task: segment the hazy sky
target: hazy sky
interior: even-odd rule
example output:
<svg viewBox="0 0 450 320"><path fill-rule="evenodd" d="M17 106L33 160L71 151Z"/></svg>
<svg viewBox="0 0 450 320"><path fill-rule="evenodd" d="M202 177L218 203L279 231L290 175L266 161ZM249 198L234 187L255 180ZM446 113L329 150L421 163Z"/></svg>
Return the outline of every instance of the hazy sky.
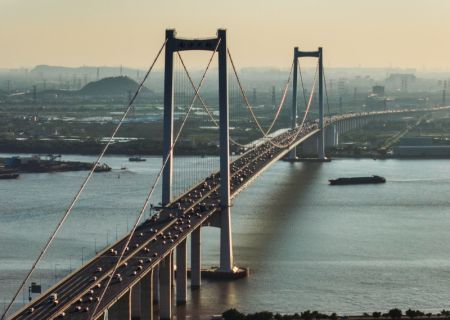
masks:
<svg viewBox="0 0 450 320"><path fill-rule="evenodd" d="M423 68L450 68L450 0L222 0L28 0L0 0L0 67L26 67L43 64L75 66L86 65L121 65L136 67L147 67L163 41L165 28L176 28L179 36L202 37L215 35L217 28L222 27L228 30L229 46L239 66L264 66L289 67L293 48L297 45L305 49L313 49L323 45L326 64L333 67L357 66L372 67L386 67L391 66ZM200 55L191 58L191 65L199 66L205 64L206 55Z"/></svg>

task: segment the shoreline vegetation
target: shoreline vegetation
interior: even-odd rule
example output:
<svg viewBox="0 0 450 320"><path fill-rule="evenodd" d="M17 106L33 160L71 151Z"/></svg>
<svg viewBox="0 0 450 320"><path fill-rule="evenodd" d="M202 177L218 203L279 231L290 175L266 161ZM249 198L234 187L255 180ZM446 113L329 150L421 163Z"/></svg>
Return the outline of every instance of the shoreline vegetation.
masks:
<svg viewBox="0 0 450 320"><path fill-rule="evenodd" d="M82 140L78 141L58 139L52 140L44 140L36 139L20 140L0 139L0 153L37 154L69 154L84 155L98 155L102 150L105 143L97 139ZM138 154L144 156L160 156L162 153L162 141L147 139L139 139L125 142L118 142L111 144L107 152L110 155L119 155L130 156ZM186 156L218 156L219 150L218 145L202 142L198 142L194 144L181 141L176 146L174 151L177 155ZM332 159L342 159L346 158L357 159L377 159L381 160L388 159L448 159L448 156L436 157L425 156L421 157L402 157L389 154L344 152L337 152L331 150L326 153ZM243 150L230 145L231 151L240 154Z"/></svg>
<svg viewBox="0 0 450 320"><path fill-rule="evenodd" d="M444 309L440 312L435 314L418 310L409 309L404 312L398 308L394 308L384 313L380 312L365 313L361 315L349 316L342 316L335 314L337 313L327 314L321 313L317 311L312 311L308 310L300 313L288 314L273 313L268 311L264 311L255 313L244 314L235 309L229 309L222 314L222 319L227 320L314 320L318 319L341 320L369 320L380 319L385 320L416 319L420 320L425 319L450 319L450 311Z"/></svg>
<svg viewBox="0 0 450 320"><path fill-rule="evenodd" d="M60 140L48 140L31 139L27 140L0 140L0 153L19 153L42 154L67 154L90 155L98 155L102 150L105 144L96 139L80 141ZM118 155L125 155L129 156L137 154L150 156L162 154L162 141L146 139L125 142L117 142L110 145L107 154ZM179 155L218 155L218 146L200 142L195 145L181 142L175 148L175 153Z"/></svg>

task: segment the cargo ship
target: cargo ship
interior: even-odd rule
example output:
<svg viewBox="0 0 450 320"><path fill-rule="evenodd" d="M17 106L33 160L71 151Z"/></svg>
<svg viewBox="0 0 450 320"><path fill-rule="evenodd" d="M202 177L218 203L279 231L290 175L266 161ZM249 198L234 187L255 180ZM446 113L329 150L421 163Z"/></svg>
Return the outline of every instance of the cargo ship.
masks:
<svg viewBox="0 0 450 320"><path fill-rule="evenodd" d="M142 162L147 160L145 159L140 156L133 156L129 158L129 161L132 162Z"/></svg>
<svg viewBox="0 0 450 320"><path fill-rule="evenodd" d="M370 184L385 183L386 179L383 177L376 175L372 175L374 176L364 177L356 177L346 178L330 179L329 181L331 186L332 185L341 185L362 184Z"/></svg>

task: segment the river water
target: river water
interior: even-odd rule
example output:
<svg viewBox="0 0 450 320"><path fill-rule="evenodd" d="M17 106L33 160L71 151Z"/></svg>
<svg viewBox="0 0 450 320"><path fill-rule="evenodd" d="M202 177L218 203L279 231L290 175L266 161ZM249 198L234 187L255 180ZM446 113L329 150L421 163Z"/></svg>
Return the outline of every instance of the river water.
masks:
<svg viewBox="0 0 450 320"><path fill-rule="evenodd" d="M394 307L437 311L450 308L450 162L446 160L364 160L345 159L324 163L276 163L235 199L232 211L234 250L236 265L250 267L250 276L246 279L228 283L216 283L204 281L201 290L189 291L187 307L176 309L180 319L186 313L190 319L206 318L206 314L216 314L232 307L248 312L267 310L285 313L299 312L308 309L341 314L359 314L363 312L384 311ZM113 167L113 172L96 174L45 259L40 265L33 279L45 288L94 255L95 251L125 234L132 225L161 163L161 158L148 158L147 162L129 163L125 157L110 156L104 160ZM16 181L4 180L0 181L0 301L8 301L79 186L86 172L67 172L44 174L24 174ZM203 266L218 265L219 231L213 228L202 228ZM344 186L329 186L327 179L339 177L378 174L386 177L388 182L382 185ZM94 161L90 156L66 156L68 160ZM25 291L16 302L18 307L29 296ZM159 203L160 195L159 189L151 203ZM196 158L185 158L193 164ZM125 164L128 170L119 170Z"/></svg>

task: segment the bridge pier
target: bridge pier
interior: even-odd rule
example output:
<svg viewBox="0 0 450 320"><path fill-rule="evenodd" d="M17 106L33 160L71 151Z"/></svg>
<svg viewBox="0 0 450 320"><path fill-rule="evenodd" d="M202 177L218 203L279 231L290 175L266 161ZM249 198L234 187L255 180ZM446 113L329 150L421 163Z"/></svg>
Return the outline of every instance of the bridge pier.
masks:
<svg viewBox="0 0 450 320"><path fill-rule="evenodd" d="M187 265L186 261L187 257L186 246L186 238L176 247L176 268L177 266L176 275L176 305L182 305L186 304L187 298Z"/></svg>
<svg viewBox="0 0 450 320"><path fill-rule="evenodd" d="M220 215L221 224L220 233L220 266L219 270L222 272L233 272L234 263L233 258L232 245L231 222L231 208L228 206L222 208Z"/></svg>
<svg viewBox="0 0 450 320"><path fill-rule="evenodd" d="M319 138L317 134L316 134L304 142L299 145L299 146L301 157L305 158L314 158L318 156L319 148Z"/></svg>
<svg viewBox="0 0 450 320"><path fill-rule="evenodd" d="M109 309L107 313L107 316L108 320L131 320L131 290L128 290L125 294L120 297Z"/></svg>
<svg viewBox="0 0 450 320"><path fill-rule="evenodd" d="M201 232L201 228L199 227L191 233L191 289L195 289L201 287Z"/></svg>
<svg viewBox="0 0 450 320"><path fill-rule="evenodd" d="M155 266L152 273L153 273L152 277L153 283L152 289L153 293L153 302L154 304L158 304L159 302L159 264Z"/></svg>
<svg viewBox="0 0 450 320"><path fill-rule="evenodd" d="M130 297L131 301L130 305L131 311L131 320L140 320L141 318L141 282L139 282L130 288Z"/></svg>
<svg viewBox="0 0 450 320"><path fill-rule="evenodd" d="M337 128L335 124L330 124L332 125L327 126L325 130L326 140L325 145L326 143L326 148L331 148L336 147L336 146L338 143L338 132Z"/></svg>
<svg viewBox="0 0 450 320"><path fill-rule="evenodd" d="M151 270L141 279L140 284L140 320L153 320L153 290L152 286L153 278L153 270Z"/></svg>
<svg viewBox="0 0 450 320"><path fill-rule="evenodd" d="M172 252L170 252L162 261L160 264L159 276L160 280L159 291L160 295L159 308L159 318L162 320L172 320L172 285L173 269Z"/></svg>
<svg viewBox="0 0 450 320"><path fill-rule="evenodd" d="M346 120L342 121L339 122L340 126L340 133L345 133L345 121Z"/></svg>

